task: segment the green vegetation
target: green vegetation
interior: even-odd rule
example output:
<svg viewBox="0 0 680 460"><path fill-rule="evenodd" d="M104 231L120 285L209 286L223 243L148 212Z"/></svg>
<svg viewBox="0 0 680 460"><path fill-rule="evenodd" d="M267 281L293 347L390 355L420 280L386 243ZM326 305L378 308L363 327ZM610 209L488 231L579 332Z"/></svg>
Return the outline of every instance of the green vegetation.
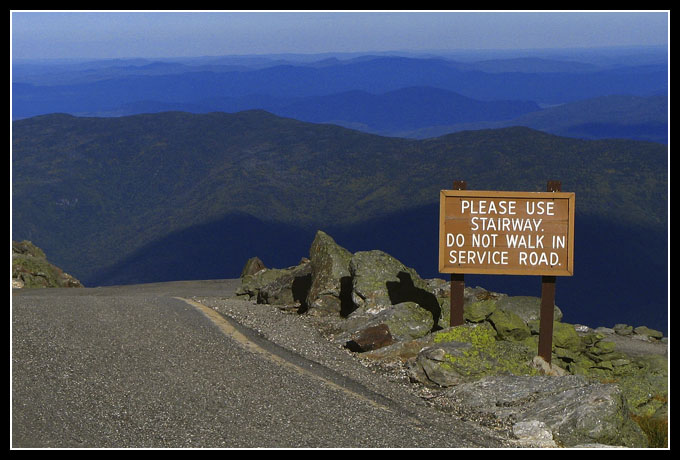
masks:
<svg viewBox="0 0 680 460"><path fill-rule="evenodd" d="M78 118L60 113L12 122L13 236L35 240L61 267L83 276L112 265L141 248L174 232L213 221L231 213L246 213L264 221L319 228L330 225L355 224L409 208L437 203L439 190L450 187L454 179L465 179L470 189L544 191L547 179L561 179L563 190L576 192L578 212L608 218L623 225L645 225L665 228L667 220L667 151L662 144L618 140L590 141L563 138L524 128L463 132L421 141L375 136L330 125L317 125L274 116L264 111L248 111L234 114L214 113L200 115L176 112L113 118Z"/></svg>
<svg viewBox="0 0 680 460"><path fill-rule="evenodd" d="M631 416L636 423L637 423L648 438L649 446L651 448L668 448L668 419L658 418L647 416L640 416L633 414Z"/></svg>
<svg viewBox="0 0 680 460"><path fill-rule="evenodd" d="M12 243L12 286L18 288L74 287L82 287L80 282L49 262L48 261L44 252L39 248L29 241L13 242Z"/></svg>
<svg viewBox="0 0 680 460"><path fill-rule="evenodd" d="M524 345L502 340L497 340L497 332L486 321L477 325L465 325L453 327L434 334L433 340L435 344L450 342L456 342L471 343L471 348L463 349L458 355L446 354L441 365L445 368L453 367L458 374L479 376L486 375L492 375L505 372L517 375L537 375L537 370L527 364L533 355L533 351Z"/></svg>

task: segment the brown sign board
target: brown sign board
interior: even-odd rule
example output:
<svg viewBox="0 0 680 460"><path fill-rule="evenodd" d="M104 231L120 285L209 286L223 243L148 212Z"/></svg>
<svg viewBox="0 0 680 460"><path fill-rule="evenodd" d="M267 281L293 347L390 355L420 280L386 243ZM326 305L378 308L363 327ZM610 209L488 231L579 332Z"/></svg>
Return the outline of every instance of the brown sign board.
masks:
<svg viewBox="0 0 680 460"><path fill-rule="evenodd" d="M518 275L570 276L573 272L574 210L575 195L571 192L542 192L442 190L440 194L439 260L439 272L457 274L495 274Z"/></svg>

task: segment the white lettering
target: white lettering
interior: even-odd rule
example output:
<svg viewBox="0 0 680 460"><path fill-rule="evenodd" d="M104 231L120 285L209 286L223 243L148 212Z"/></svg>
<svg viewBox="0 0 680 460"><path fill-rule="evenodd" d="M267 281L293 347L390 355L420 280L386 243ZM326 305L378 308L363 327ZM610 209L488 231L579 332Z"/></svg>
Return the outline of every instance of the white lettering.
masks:
<svg viewBox="0 0 680 460"><path fill-rule="evenodd" d="M472 234L472 247L482 247L486 248L490 246L495 247L497 234Z"/></svg>
<svg viewBox="0 0 680 460"><path fill-rule="evenodd" d="M464 245L465 243L465 238L463 234L457 234L447 233L447 247L456 246L460 247Z"/></svg>
<svg viewBox="0 0 680 460"><path fill-rule="evenodd" d="M535 235L519 235L515 234L511 235L509 233L506 237L506 242L508 247L513 248L525 248L530 249L543 248L543 241L544 235L537 236Z"/></svg>
<svg viewBox="0 0 680 460"><path fill-rule="evenodd" d="M554 215L554 201L527 201L526 206L527 214L531 215L535 214L542 215Z"/></svg>
<svg viewBox="0 0 680 460"><path fill-rule="evenodd" d="M514 201L501 200L497 202L496 201L480 200L476 201L468 200L461 200L461 212L463 215L467 211L473 215L489 214L506 215L516 215L516 202Z"/></svg>
<svg viewBox="0 0 680 460"><path fill-rule="evenodd" d="M546 210L546 214L552 216L554 215L554 201L551 201L546 203L547 208Z"/></svg>
<svg viewBox="0 0 680 460"><path fill-rule="evenodd" d="M566 238L565 236L553 235L552 238L552 248L565 248L565 244Z"/></svg>
<svg viewBox="0 0 680 460"><path fill-rule="evenodd" d="M471 250L465 251L450 250L449 255L449 263L461 265L466 264L475 264L482 265L486 264L503 265L508 265L509 256L507 251L473 251Z"/></svg>
<svg viewBox="0 0 680 460"><path fill-rule="evenodd" d="M519 253L519 265L527 265L527 261L530 266L543 265L552 267L559 265L559 255L553 251L549 253L532 251L530 252L523 252L523 251Z"/></svg>
<svg viewBox="0 0 680 460"><path fill-rule="evenodd" d="M510 231L521 232L527 232L538 231L542 223L542 219L531 219L509 218L505 217L501 218L481 217L471 217L471 231L479 231L481 226L481 231L502 231L506 232Z"/></svg>

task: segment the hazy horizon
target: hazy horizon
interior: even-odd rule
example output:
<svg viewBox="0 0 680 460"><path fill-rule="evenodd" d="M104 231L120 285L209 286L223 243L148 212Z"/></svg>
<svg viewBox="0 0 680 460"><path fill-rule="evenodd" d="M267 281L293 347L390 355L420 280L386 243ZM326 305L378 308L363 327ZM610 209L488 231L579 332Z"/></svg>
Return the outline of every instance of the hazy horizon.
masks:
<svg viewBox="0 0 680 460"><path fill-rule="evenodd" d="M651 47L669 46L669 13L665 11L542 12L524 11L371 11L118 11L96 12L58 11L11 11L11 55L14 60L174 59L195 57L281 55L404 53L491 52L565 50L571 49Z"/></svg>

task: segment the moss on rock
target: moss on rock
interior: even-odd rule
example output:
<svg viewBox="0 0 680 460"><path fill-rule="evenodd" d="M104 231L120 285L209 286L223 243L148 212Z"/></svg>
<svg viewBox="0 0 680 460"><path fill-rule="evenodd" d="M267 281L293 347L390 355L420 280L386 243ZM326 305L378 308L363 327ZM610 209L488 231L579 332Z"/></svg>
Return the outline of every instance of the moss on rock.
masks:
<svg viewBox="0 0 680 460"><path fill-rule="evenodd" d="M500 339L520 342L530 336L531 332L529 328L521 317L510 311L504 311L497 308L488 318L497 332Z"/></svg>
<svg viewBox="0 0 680 460"><path fill-rule="evenodd" d="M412 368L413 374L424 383L434 383L441 386L448 386L467 381L476 380L489 375L505 374L526 375L537 375L538 371L529 364L533 356L532 350L520 343L498 340L496 331L487 321L477 324L468 324L449 328L433 333L434 345L426 348L419 353Z"/></svg>

